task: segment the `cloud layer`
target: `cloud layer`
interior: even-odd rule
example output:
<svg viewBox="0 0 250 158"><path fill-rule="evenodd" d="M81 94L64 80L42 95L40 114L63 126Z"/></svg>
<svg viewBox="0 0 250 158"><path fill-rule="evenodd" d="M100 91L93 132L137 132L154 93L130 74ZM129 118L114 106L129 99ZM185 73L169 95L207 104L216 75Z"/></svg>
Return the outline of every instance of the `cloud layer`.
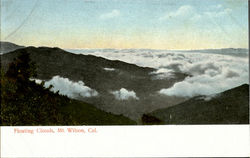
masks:
<svg viewBox="0 0 250 158"><path fill-rule="evenodd" d="M90 88L84 84L85 83L81 81L75 82L72 81L67 78L64 78L59 76L55 76L50 80L45 82L44 87L48 88L51 85L54 87L50 90L54 92L60 91L59 92L59 94L64 95L65 95L71 98L86 97L90 97L97 96L98 94L98 92ZM35 79L36 83L41 83L42 81L43 80Z"/></svg>
<svg viewBox="0 0 250 158"><path fill-rule="evenodd" d="M120 88L122 89L116 91L112 91L111 94L113 94L117 100L123 100L134 99L139 100L139 98L137 97L135 92L134 91L130 91L124 88Z"/></svg>
<svg viewBox="0 0 250 158"><path fill-rule="evenodd" d="M191 97L199 95L209 95L221 92L248 82L248 58L234 58L229 56L217 55L208 55L204 56L196 54L198 56L189 62L191 63L183 63L180 67L180 71L191 75L191 77L187 77L184 81L176 83L171 88L165 89L160 90L159 93L171 96L176 96Z"/></svg>
<svg viewBox="0 0 250 158"><path fill-rule="evenodd" d="M161 79L174 78L174 72L179 72L184 73L190 75L184 81L178 82L173 85L173 87L168 88L163 86L157 93L170 96L175 96L190 97L198 95L208 95L221 92L227 90L245 83L249 83L248 74L249 70L248 57L237 56L237 50L228 50L227 54L234 54L234 56L228 55L203 53L199 52L172 51L166 50L138 50L132 49L130 50L116 50L88 52L84 52L84 54L91 54L96 56L100 56L112 60L120 60L128 63L132 63L144 67L152 67L157 69L157 70L148 75L159 74L152 79ZM234 51L236 52L229 52Z"/></svg>

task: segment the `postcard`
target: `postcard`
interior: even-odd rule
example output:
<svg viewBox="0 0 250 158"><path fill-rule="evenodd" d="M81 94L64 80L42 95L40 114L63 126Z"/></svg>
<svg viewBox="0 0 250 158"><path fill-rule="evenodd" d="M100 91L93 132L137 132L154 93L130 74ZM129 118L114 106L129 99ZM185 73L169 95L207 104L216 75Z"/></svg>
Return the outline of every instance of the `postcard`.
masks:
<svg viewBox="0 0 250 158"><path fill-rule="evenodd" d="M230 156L240 157L249 157L249 63L248 0L240 0L119 0L1 0L1 144L1 157L210 157Z"/></svg>

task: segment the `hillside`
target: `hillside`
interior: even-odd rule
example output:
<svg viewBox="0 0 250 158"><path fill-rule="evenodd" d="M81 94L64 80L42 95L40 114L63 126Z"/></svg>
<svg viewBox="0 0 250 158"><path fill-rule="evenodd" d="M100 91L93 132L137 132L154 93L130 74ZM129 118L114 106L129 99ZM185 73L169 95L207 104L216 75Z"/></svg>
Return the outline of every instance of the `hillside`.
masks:
<svg viewBox="0 0 250 158"><path fill-rule="evenodd" d="M72 99L69 99L67 106L63 107L61 110L62 112L71 116L72 116L72 119L75 120L76 124L79 125L136 125L136 122L122 115L117 115L103 111L103 110L98 109L93 105L80 101Z"/></svg>
<svg viewBox="0 0 250 158"><path fill-rule="evenodd" d="M1 56L2 67L6 70L8 64L16 57L24 52L29 52L32 61L35 62L37 69L37 78L47 81L51 79L55 76L63 77L75 82L80 81L84 82L85 85L97 91L99 95L96 97L80 97L76 99L95 105L97 108L120 115L121 114L134 120L138 120L143 113L147 113L157 109L167 107L182 102L186 98L176 97L172 97L155 94L158 91L163 87L167 88L172 86L176 82L181 81L188 75L180 73L175 73L175 78L165 79L154 79L158 74L151 74L156 69L145 67L141 67L116 60L112 61L107 59L90 55L79 55L70 53L58 48L53 48L41 47L37 48L33 47L28 47L23 49L19 49ZM126 100L117 100L111 92L119 90L123 88L130 91L133 91L138 99L131 98Z"/></svg>
<svg viewBox="0 0 250 158"><path fill-rule="evenodd" d="M29 91L24 93L18 93L18 96L15 95L16 101L10 98L6 99L2 98L2 103L5 101L8 105L13 107L13 105L19 109L15 110L9 110L3 103L1 106L1 125L7 126L12 125L26 126L27 125L134 125L137 123L121 115L115 115L101 110L90 104L80 101L68 98L69 97L59 95L44 89L39 85L35 85L31 81L30 85L32 85ZM21 95L25 100L20 97ZM9 111L6 114L5 111ZM15 116L14 118L10 116Z"/></svg>
<svg viewBox="0 0 250 158"><path fill-rule="evenodd" d="M46 88L43 87L44 82L37 84L33 81L28 80L31 77L35 77L36 75L34 63L30 61L28 53L23 53L15 60L10 64L8 70L5 72L1 71L1 115L0 119L1 125L9 126L12 125L17 125L21 126L28 125L133 125L137 123L123 116L119 115L115 115L98 109L92 105L87 103L66 97L50 91L52 87Z"/></svg>
<svg viewBox="0 0 250 158"><path fill-rule="evenodd" d="M24 46L20 46L13 43L8 42L4 42L0 41L0 54L8 53L9 52L22 48L24 48Z"/></svg>
<svg viewBox="0 0 250 158"><path fill-rule="evenodd" d="M144 122L144 124L249 124L249 85L245 84L238 87L234 88L213 96L199 96L192 98L189 100L174 106L168 108L160 109L148 114L144 115L142 119Z"/></svg>

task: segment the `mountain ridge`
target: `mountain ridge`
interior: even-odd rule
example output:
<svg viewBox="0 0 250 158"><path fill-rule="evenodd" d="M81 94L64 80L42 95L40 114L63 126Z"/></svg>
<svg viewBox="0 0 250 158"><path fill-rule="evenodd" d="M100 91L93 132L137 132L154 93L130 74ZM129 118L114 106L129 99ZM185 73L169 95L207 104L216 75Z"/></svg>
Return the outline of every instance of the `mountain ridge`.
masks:
<svg viewBox="0 0 250 158"><path fill-rule="evenodd" d="M0 41L0 54L4 54L9 52L22 48L26 48L23 46L21 46L10 42Z"/></svg>
<svg viewBox="0 0 250 158"><path fill-rule="evenodd" d="M207 96L197 96L190 99L181 103L167 108L161 109L156 110L150 113L144 115L144 124L155 124L152 122L147 118L149 118L158 124L215 124L213 123L220 124L249 124L249 84L243 84L243 85L230 89L218 94L211 96L211 98L206 99Z"/></svg>

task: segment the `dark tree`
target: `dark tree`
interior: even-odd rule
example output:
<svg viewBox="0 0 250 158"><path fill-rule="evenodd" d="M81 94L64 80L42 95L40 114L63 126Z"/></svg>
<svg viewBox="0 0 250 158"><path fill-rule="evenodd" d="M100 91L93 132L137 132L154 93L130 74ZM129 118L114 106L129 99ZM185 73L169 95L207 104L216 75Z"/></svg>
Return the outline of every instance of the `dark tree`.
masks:
<svg viewBox="0 0 250 158"><path fill-rule="evenodd" d="M68 116L62 114L59 109L64 104L66 98L61 100L62 97L49 91L49 88L45 88L41 85L36 84L34 81L30 81L30 78L36 77L36 70L35 63L31 62L29 55L24 49L19 56L13 62L9 64L9 67L6 73L1 70L1 125L45 125L66 124L67 120L63 119Z"/></svg>
<svg viewBox="0 0 250 158"><path fill-rule="evenodd" d="M36 72L35 63L31 61L29 53L28 53L24 50L22 50L21 52L21 56L20 54L17 59L13 59L15 60L11 63L10 62L9 68L6 74L7 77L15 79L18 79L22 81L27 81L32 77L36 77Z"/></svg>

